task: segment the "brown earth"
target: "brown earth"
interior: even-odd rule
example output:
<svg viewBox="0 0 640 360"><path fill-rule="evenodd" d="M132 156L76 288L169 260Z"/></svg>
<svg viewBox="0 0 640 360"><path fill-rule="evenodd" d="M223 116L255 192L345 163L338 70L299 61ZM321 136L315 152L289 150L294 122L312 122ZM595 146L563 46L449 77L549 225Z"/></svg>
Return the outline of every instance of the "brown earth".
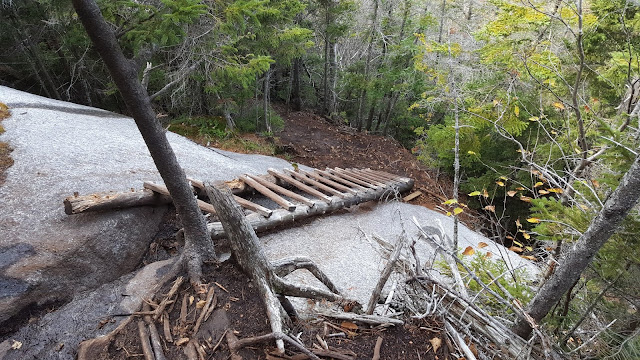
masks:
<svg viewBox="0 0 640 360"><path fill-rule="evenodd" d="M263 304L255 287L239 269L232 259L220 265L207 267L205 279L214 290L216 309L208 320L202 323L197 335L193 337L193 328L201 311L197 309L197 301L206 299L203 293L199 293L188 285L183 285L176 296L174 305L169 307L168 316L170 320L173 343L167 341L164 335L162 322L156 322L166 359L187 359L185 352L186 344L175 345L179 338L184 337L191 341L195 338L208 359L227 359L231 356L225 336L226 331L231 331L240 339L268 334L270 330ZM365 325L320 318L315 320L299 320L292 324L290 333L297 335L306 348L317 351L320 347L319 337L327 343L329 350L342 355L342 359L363 360L372 358L377 338L382 337L380 360L415 359L429 360L436 359L458 359L451 354L452 344L446 337L443 324L434 319L410 320L404 326L388 327L369 327ZM136 318L114 337L105 353L95 359L128 359L141 357L143 353ZM239 353L242 359L263 359L267 360L288 359L308 359L304 354L287 345L285 355L276 354L273 341L243 348ZM182 302L186 300L186 322L181 322L180 317ZM172 284L167 284L159 294L166 294ZM341 359L341 357L319 356L323 359ZM441 344L435 351L431 341ZM158 295L154 302L162 301L162 295ZM341 333L342 337L333 337Z"/></svg>

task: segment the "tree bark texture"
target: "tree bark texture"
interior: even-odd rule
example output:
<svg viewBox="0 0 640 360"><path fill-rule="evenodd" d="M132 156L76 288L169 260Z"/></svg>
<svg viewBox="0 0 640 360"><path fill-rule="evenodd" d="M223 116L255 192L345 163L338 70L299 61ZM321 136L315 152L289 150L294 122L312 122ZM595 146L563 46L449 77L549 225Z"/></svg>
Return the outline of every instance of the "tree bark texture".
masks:
<svg viewBox="0 0 640 360"><path fill-rule="evenodd" d="M625 218L631 209L635 207L640 197L640 156L635 159L631 167L622 179L618 187L608 198L599 214L594 218L588 228L561 260L559 265L553 275L544 283L528 306L526 311L536 323L542 320L550 310L579 278L584 270L592 261L599 250L614 233L616 229ZM532 329L529 323L519 319L513 327L513 332L526 339L530 334Z"/></svg>
<svg viewBox="0 0 640 360"><path fill-rule="evenodd" d="M208 237L205 220L198 207L185 175L166 137L163 129L160 125L151 106L149 96L138 80L137 69L135 63L124 56L113 31L104 19L98 6L93 0L73 0L73 5L92 42L106 65L120 92L149 150L153 160L173 199L177 212L185 230L185 247L184 254L192 282L196 283L200 281L202 259L215 257L211 239Z"/></svg>

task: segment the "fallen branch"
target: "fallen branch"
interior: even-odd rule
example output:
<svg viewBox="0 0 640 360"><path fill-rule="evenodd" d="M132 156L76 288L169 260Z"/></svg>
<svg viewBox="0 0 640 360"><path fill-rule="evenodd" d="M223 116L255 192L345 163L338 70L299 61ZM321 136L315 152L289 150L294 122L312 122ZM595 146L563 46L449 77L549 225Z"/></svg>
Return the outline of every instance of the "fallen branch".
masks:
<svg viewBox="0 0 640 360"><path fill-rule="evenodd" d="M238 339L234 336L228 336L234 333L230 330L227 334L227 340L232 354L237 352L239 349L256 344L270 341L279 340L286 342L312 359L317 360L321 359L312 352L289 336L281 332L275 333L275 332L259 336L241 339Z"/></svg>
<svg viewBox="0 0 640 360"><path fill-rule="evenodd" d="M387 324L398 325L402 325L405 323L403 321L398 319L387 317L371 315L360 315L352 313L341 313L335 312L323 311L318 313L318 314L322 316L341 320L345 320L350 321L359 322L370 325L383 325Z"/></svg>
<svg viewBox="0 0 640 360"><path fill-rule="evenodd" d="M170 290L163 300L160 303L158 307L154 311L153 321L157 321L160 316L164 313L166 306L170 303L171 299L175 294L178 290L184 279L181 275L175 281L172 286Z"/></svg>
<svg viewBox="0 0 640 360"><path fill-rule="evenodd" d="M467 360L477 360L477 359L471 350L466 344L459 333L455 329L449 322L445 321L445 327L447 331L451 336L458 346L464 353Z"/></svg>
<svg viewBox="0 0 640 360"><path fill-rule="evenodd" d="M404 233L398 240L393 251L393 252L381 274L380 278L371 296L366 309L366 314L369 315L373 314L374 310L379 298L382 291L392 271L395 264L400 256L403 247L405 242Z"/></svg>
<svg viewBox="0 0 640 360"><path fill-rule="evenodd" d="M208 293L205 304L199 316L193 329L193 334L195 335L198 331L201 325L203 320L211 308L215 307L215 304L211 304L214 298L214 288L211 286L208 292Z"/></svg>
<svg viewBox="0 0 640 360"><path fill-rule="evenodd" d="M378 336L374 349L374 354L372 358L372 360L380 360L380 351L383 340L384 339L380 336Z"/></svg>
<svg viewBox="0 0 640 360"><path fill-rule="evenodd" d="M155 358L151 346L149 338L149 334L146 328L143 320L138 320L138 327L142 350L145 358L145 360L155 360Z"/></svg>

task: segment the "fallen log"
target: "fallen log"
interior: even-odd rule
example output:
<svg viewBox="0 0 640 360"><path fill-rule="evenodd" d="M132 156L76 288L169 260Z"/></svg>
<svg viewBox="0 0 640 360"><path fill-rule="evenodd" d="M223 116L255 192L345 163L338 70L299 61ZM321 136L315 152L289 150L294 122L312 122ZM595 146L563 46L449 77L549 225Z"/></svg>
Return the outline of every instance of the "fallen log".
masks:
<svg viewBox="0 0 640 360"><path fill-rule="evenodd" d="M171 198L167 196L159 194L149 190L128 192L94 194L79 196L80 195L69 196L63 200L66 215L79 214L77 213L119 209L137 206L156 206L171 203Z"/></svg>

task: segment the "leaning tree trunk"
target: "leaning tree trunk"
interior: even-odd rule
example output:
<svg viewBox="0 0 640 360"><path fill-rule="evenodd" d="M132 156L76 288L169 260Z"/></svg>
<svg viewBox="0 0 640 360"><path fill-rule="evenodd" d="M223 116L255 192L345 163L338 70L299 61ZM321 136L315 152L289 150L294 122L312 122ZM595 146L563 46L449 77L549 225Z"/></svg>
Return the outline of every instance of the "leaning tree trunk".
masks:
<svg viewBox="0 0 640 360"><path fill-rule="evenodd" d="M234 257L244 272L248 274L257 287L266 306L267 316L274 334L282 333L283 323L286 316L280 304L280 298L286 304L287 300L284 296L304 297L314 299L323 299L331 301L342 301L343 299L336 287L329 279L310 259L302 257L283 259L273 264L268 261L257 235L245 217L239 205L234 199L230 190L223 182L214 186L206 186L206 192L215 209L229 239ZM313 287L297 285L288 281L283 277L300 268L307 269L331 291ZM280 338L276 343L280 352L285 351L283 342Z"/></svg>
<svg viewBox="0 0 640 360"><path fill-rule="evenodd" d="M640 196L640 156L638 156L627 173L623 177L618 187L608 198L599 214L594 218L588 228L582 235L571 250L567 252L554 273L543 285L528 306L526 311L536 323L543 319L550 310L579 278L584 270L592 261L598 251L614 233L617 227L625 218L629 212L637 203ZM532 330L530 323L519 319L513 327L514 332L524 338L528 337Z"/></svg>
<svg viewBox="0 0 640 360"><path fill-rule="evenodd" d="M94 0L73 0L73 5L92 42L106 65L120 92L148 148L156 166L169 191L184 229L185 245L183 257L186 262L192 283L199 284L201 275L201 267L203 260L212 259L215 255L212 242L208 235L205 220L197 205L196 200L188 183L184 172L179 163L151 106L149 96L139 81L135 63L124 56L111 28L104 19L99 8Z"/></svg>

